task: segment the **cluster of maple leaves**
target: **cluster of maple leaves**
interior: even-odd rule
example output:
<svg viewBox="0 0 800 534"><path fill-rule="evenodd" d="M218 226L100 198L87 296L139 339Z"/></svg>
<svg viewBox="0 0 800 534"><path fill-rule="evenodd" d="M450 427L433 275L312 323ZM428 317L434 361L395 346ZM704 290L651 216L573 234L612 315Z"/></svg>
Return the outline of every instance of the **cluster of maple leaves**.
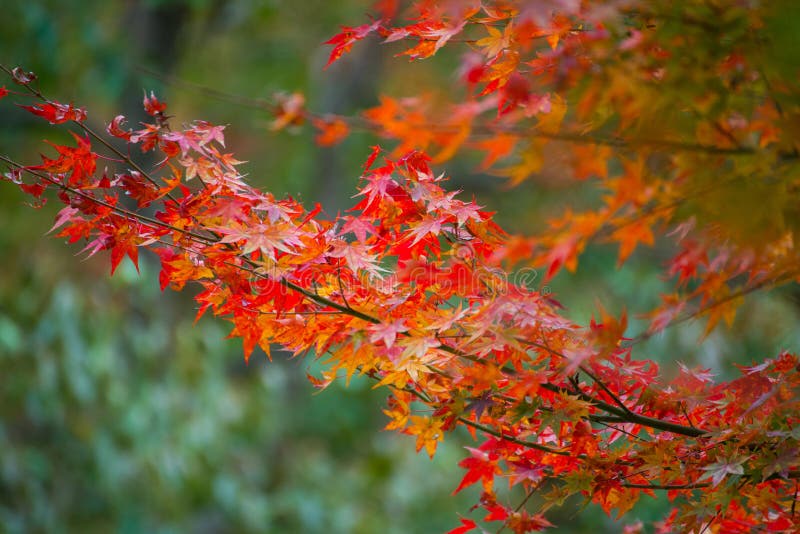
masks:
<svg viewBox="0 0 800 534"><path fill-rule="evenodd" d="M643 496L665 491L675 507L656 530L750 532L757 528L788 532L800 525L796 505L800 475L800 361L788 351L741 370L741 378L718 384L707 371L680 366L676 379L666 383L655 363L632 354L638 340L680 322L706 314L708 333L721 318L730 321L745 294L798 279L796 142L787 126L800 112L784 102L797 82L771 83L747 40L720 46L763 25L767 12L710 2L683 2L681 11L630 2L423 0L403 11L408 23L402 25L397 2L382 2L376 20L343 30L329 41L333 63L360 40L377 34L386 42L411 42L401 54L418 61L456 43L466 48L459 73L465 91L462 99L442 106L422 98L384 98L357 118L313 115L300 95L285 96L275 104L275 129L310 120L321 144L336 144L360 123L394 145L393 150L371 149L352 210L329 221L318 204L309 210L291 198L280 199L247 185L225 147L223 127L199 121L174 130L164 104L151 94L143 104L152 121L132 130L117 116L102 135L86 125L86 110L47 99L36 88L33 73L2 68L37 103L21 107L53 124L72 123L78 130L73 145L52 145L57 154L31 166L8 159L5 178L42 203L51 190L63 204L52 230L90 255L108 250L112 273L126 256L137 265L139 248L159 255L161 288L198 284L198 316L208 312L230 320L248 358L254 349L278 345L296 355L312 354L326 363L322 377L308 377L321 388L340 376L364 375L389 388L387 428L416 437L416 448L433 455L446 433L462 425L481 441L460 464L466 472L456 491L480 483L483 520L519 533L549 528L546 512L576 494L622 516ZM574 270L585 247L593 241L618 243L620 265L640 245L654 245L656 238L672 241L675 252L664 271L676 288L651 315L651 329L637 339L625 339L626 319L601 311L589 325L577 325L563 316L558 302L510 276L520 267L544 268L548 280L562 268ZM518 183L551 165L581 180L594 179L606 193L597 208L576 214L568 209L537 235L509 235L493 222L491 213L446 188L447 177L431 168L465 149L485 152L481 167ZM540 496L538 508L503 501L496 496L498 482ZM147 171L128 156L131 147L158 154L159 164ZM734 210L761 194L752 219L744 222ZM101 169L97 161L108 157L125 162L119 172ZM481 521L464 517L453 534L478 529ZM686 73L684 53L702 62ZM756 88L761 98L735 98Z"/></svg>

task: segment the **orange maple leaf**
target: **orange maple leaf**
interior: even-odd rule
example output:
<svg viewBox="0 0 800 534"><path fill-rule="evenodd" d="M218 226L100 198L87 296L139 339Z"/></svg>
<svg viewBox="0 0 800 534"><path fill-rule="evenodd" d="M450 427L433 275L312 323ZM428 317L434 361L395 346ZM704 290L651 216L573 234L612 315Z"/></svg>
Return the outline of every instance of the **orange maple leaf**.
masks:
<svg viewBox="0 0 800 534"><path fill-rule="evenodd" d="M421 416L410 416L411 423L405 431L409 434L417 436L416 447L418 453L423 447L432 459L439 443L444 439L444 432L442 428L443 422L434 418Z"/></svg>

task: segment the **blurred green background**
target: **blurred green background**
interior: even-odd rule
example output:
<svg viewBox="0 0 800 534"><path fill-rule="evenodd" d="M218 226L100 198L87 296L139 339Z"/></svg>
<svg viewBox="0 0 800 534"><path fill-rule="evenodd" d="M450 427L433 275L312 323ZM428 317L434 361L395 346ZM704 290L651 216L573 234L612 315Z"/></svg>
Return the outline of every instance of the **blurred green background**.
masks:
<svg viewBox="0 0 800 534"><path fill-rule="evenodd" d="M276 355L272 364L258 354L245 367L238 340L226 340L228 324L205 317L195 326L192 295L159 292L154 258L143 258L140 277L127 262L113 279L108 277L108 258L76 258L77 249L44 236L58 207L55 202L35 211L12 186L0 184L0 413L0 532L189 532L428 533L452 529L478 497L476 488L451 496L463 473L457 466L469 437L451 435L432 461L414 452L414 439L384 432L383 393L356 379L348 389L339 383L316 395L304 377L316 364ZM41 91L54 99L88 107L90 124L99 130L119 112L138 123L143 89L167 100L174 124L200 119L228 125L227 145L245 165L251 182L280 196L289 194L309 202L320 201L330 216L349 206L362 163L375 139L357 133L335 148L316 148L311 131L271 133L269 113L208 90L254 99L268 99L277 91L302 91L315 111L348 113L376 103L379 91L406 97L425 87L449 87L455 53L411 65L377 42L366 42L325 72L328 49L320 44L346 25L360 24L371 2L315 0L131 0L120 2L92 0L4 1L0 21L0 62L37 72ZM735 332L715 332L702 347L696 343L701 324L674 330L648 343L639 356L671 361L698 363L730 375L726 361L749 361L798 344L796 301L785 293L753 297L740 313ZM626 306L631 314L652 307L666 287L656 274L667 253L659 248L642 251L622 269L615 271L616 249L600 246L589 249L577 276L560 276L550 287L578 321L589 318L597 298L615 312ZM597 194L570 180L531 181L509 194L495 178L473 173L478 157L447 163L454 186L473 194L510 230L534 232L546 217L562 210L565 196L587 203ZM35 162L52 130L9 104L7 99L0 110L0 152L22 162ZM578 502L549 517L565 533L621 529L594 506L578 515ZM658 519L667 508L666 502L647 500L626 521ZM632 334L644 327L643 321L632 321Z"/></svg>

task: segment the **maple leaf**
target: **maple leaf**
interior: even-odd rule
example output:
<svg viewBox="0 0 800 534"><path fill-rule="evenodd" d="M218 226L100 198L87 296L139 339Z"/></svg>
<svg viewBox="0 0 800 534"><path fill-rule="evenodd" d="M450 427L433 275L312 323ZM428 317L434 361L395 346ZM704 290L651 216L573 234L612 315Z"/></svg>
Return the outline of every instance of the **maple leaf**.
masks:
<svg viewBox="0 0 800 534"><path fill-rule="evenodd" d="M220 146L225 147L224 131L226 127L223 125L214 125L205 121L198 121L193 125L192 132L200 134L200 141L199 143L201 147L213 142L217 142Z"/></svg>
<svg viewBox="0 0 800 534"><path fill-rule="evenodd" d="M376 235L376 227L359 217L345 216L344 218L345 222L342 227L339 233L340 236L352 232L355 236L358 242L365 242L367 235Z"/></svg>
<svg viewBox="0 0 800 534"><path fill-rule="evenodd" d="M49 143L59 154L58 159L52 159L42 156L43 163L40 165L27 167L26 169L41 170L56 174L64 174L69 173L68 184L72 186L85 186L91 179L96 169L97 154L90 150L91 146L89 136L83 137L71 132L72 136L76 140L77 146L71 147Z"/></svg>
<svg viewBox="0 0 800 534"><path fill-rule="evenodd" d="M535 531L541 531L555 526L550 522L541 514L530 514L526 511L522 510L517 512L512 513L507 522L508 528L514 532L520 534Z"/></svg>
<svg viewBox="0 0 800 534"><path fill-rule="evenodd" d="M511 45L513 33L513 23L507 24L502 32L498 29L492 26L487 25L485 28L489 36L476 41L475 45L484 49L484 54L491 59L495 58L505 49Z"/></svg>
<svg viewBox="0 0 800 534"><path fill-rule="evenodd" d="M607 312L599 301L596 304L600 314L600 322L595 322L594 315L590 321L590 337L597 347L605 353L609 352L616 348L622 339L627 327L627 315L624 309L619 320Z"/></svg>
<svg viewBox="0 0 800 534"><path fill-rule="evenodd" d="M336 378L335 373L323 372L323 375L321 379L319 379L308 373L306 373L306 377L315 389L320 390L326 389L326 388L333 383Z"/></svg>
<svg viewBox="0 0 800 534"><path fill-rule="evenodd" d="M406 383L410 379L413 383L418 383L422 380L425 380L425 375L432 373L431 365L418 358L408 357L402 357L395 365L396 371L391 378L395 381L385 383L393 383L397 385Z"/></svg>
<svg viewBox="0 0 800 534"><path fill-rule="evenodd" d="M575 424L571 437L570 451L576 456L580 454L594 455L598 449L598 441L591 429L591 425L588 421L584 420Z"/></svg>
<svg viewBox="0 0 800 534"><path fill-rule="evenodd" d="M55 102L49 102L30 106L20 105L20 107L35 115L45 118L51 124L60 124L71 121L82 122L86 120L86 111L82 108L75 108L72 104L66 105Z"/></svg>
<svg viewBox="0 0 800 534"><path fill-rule="evenodd" d="M740 297L724 300L726 297L721 297L720 301L714 303L708 308L707 312L708 318L706 326L703 333L703 338L707 337L713 330L719 322L721 318L730 329L735 319L738 308L744 300Z"/></svg>
<svg viewBox="0 0 800 534"><path fill-rule="evenodd" d="M369 338L371 342L383 341L387 348L391 348L395 341L397 334L408 331L404 319L399 319L389 323L381 323L370 326L369 330L372 332Z"/></svg>
<svg viewBox="0 0 800 534"><path fill-rule="evenodd" d="M165 111L167 107L166 103L159 101L155 96L153 91L151 91L149 98L145 91L143 101L144 109L146 113L152 116L156 116L161 114Z"/></svg>
<svg viewBox="0 0 800 534"><path fill-rule="evenodd" d="M559 131L567 110L567 105L565 100L557 94L552 94L548 100L547 112L537 115L538 119L537 128L542 132L548 134L555 134Z"/></svg>
<svg viewBox="0 0 800 534"><path fill-rule="evenodd" d="M371 151L370 155L364 163L363 168L365 172L369 171L372 165L382 150L382 149L379 145L375 145L371 147Z"/></svg>
<svg viewBox="0 0 800 534"><path fill-rule="evenodd" d="M499 159L508 156L513 152L514 148L519 140L519 136L504 134L500 134L491 137L485 140L472 143L472 147L487 152L479 167L482 171L489 168Z"/></svg>
<svg viewBox="0 0 800 534"><path fill-rule="evenodd" d="M413 236L414 238L411 244L412 246L417 244L421 240L432 235L437 236L441 230L441 227L444 222L444 217L432 217L426 215L408 231L409 237Z"/></svg>
<svg viewBox="0 0 800 534"><path fill-rule="evenodd" d="M388 399L388 409L384 409L383 413L387 415L391 420L385 428L388 430L393 430L395 429L402 430L406 428L410 415L409 403L411 402L409 393L401 391L397 391Z"/></svg>
<svg viewBox="0 0 800 534"><path fill-rule="evenodd" d="M171 284L177 289L182 289L188 280L211 279L214 277L214 272L199 259L193 259L187 254L181 254L167 248L161 248L156 251L159 256L161 261L161 271L159 275L160 287L162 291ZM212 303L203 296L198 298L198 302L202 302L203 306L198 313L201 314Z"/></svg>
<svg viewBox="0 0 800 534"><path fill-rule="evenodd" d="M616 229L611 235L611 239L618 241L620 245L618 260L617 265L621 266L626 260L637 246L640 243L653 246L655 238L651 228L644 220L636 224L628 224Z"/></svg>
<svg viewBox="0 0 800 534"><path fill-rule="evenodd" d="M453 529L449 530L446 534L464 534L473 530L477 528L477 524L473 520L462 518L461 517L460 521L462 525Z"/></svg>
<svg viewBox="0 0 800 534"><path fill-rule="evenodd" d="M81 220L81 217L75 217L81 212L77 207L66 206L60 210L53 225L47 233L49 234L66 223L75 220Z"/></svg>
<svg viewBox="0 0 800 534"><path fill-rule="evenodd" d="M498 101L498 117L511 112L520 107L527 108L530 101L536 105L531 106L528 112L534 114L541 110L545 110L549 111L549 97L537 98L531 91L531 86L526 78L517 73L512 73L500 90L500 97Z"/></svg>
<svg viewBox="0 0 800 534"><path fill-rule="evenodd" d="M115 137L129 141L131 140L132 133L131 130L123 130L122 126L126 120L123 115L117 115L109 124L106 130L109 134Z"/></svg>
<svg viewBox="0 0 800 534"><path fill-rule="evenodd" d="M350 129L346 122L339 118L324 119L312 118L313 126L320 131L315 138L316 142L321 146L333 146L342 142L349 134Z"/></svg>
<svg viewBox="0 0 800 534"><path fill-rule="evenodd" d="M333 46L329 59L325 67L326 68L351 49L354 43L365 38L370 34L378 30L381 26L382 20L378 20L370 24L366 24L356 27L341 26L341 32L324 43Z"/></svg>
<svg viewBox="0 0 800 534"><path fill-rule="evenodd" d="M398 187L398 183L393 179L390 173L375 171L365 177L367 184L361 188L355 196L366 196L366 206L373 204L374 202L390 195L390 191L394 191ZM356 207L355 209L360 209Z"/></svg>
<svg viewBox="0 0 800 534"><path fill-rule="evenodd" d="M484 521L505 521L511 514L509 509L504 506L495 503L491 505L486 508L489 513L484 517Z"/></svg>
<svg viewBox="0 0 800 534"><path fill-rule="evenodd" d="M132 232L126 228L114 234L114 243L111 247L111 274L113 275L121 260L126 256L130 259L139 274L138 253L139 239L135 232Z"/></svg>
<svg viewBox="0 0 800 534"><path fill-rule="evenodd" d="M507 51L497 57L494 61L490 62L488 69L483 69L480 81L487 82L480 96L488 95L497 91L503 87L512 75L516 73L520 61L518 52L514 51Z"/></svg>
<svg viewBox="0 0 800 534"><path fill-rule="evenodd" d="M701 468L707 472L697 480L702 481L711 478L713 487L717 486L725 478L729 475L744 475L744 469L742 464L750 459L749 457L739 459L733 458L723 459Z"/></svg>
<svg viewBox="0 0 800 534"><path fill-rule="evenodd" d="M797 467L800 456L800 449L796 446L785 446L777 452L769 454L768 461L762 472L762 480L766 480L776 474L785 478L789 477L790 469Z"/></svg>
<svg viewBox="0 0 800 534"><path fill-rule="evenodd" d="M8 95L9 92L8 91L5 86L0 86L0 99Z"/></svg>
<svg viewBox="0 0 800 534"><path fill-rule="evenodd" d="M273 110L274 119L270 125L270 129L277 132L290 126L297 126L303 124L305 117L305 97L299 93L286 94L278 93L273 96L275 103Z"/></svg>
<svg viewBox="0 0 800 534"><path fill-rule="evenodd" d="M545 256L542 262L548 266L544 279L545 282L549 281L560 269L562 266L567 268L572 273L577 267L578 257L584 246L579 240L573 236L565 236L556 242L556 243Z"/></svg>
<svg viewBox="0 0 800 534"><path fill-rule="evenodd" d="M303 245L299 238L297 230L286 225L262 224L249 226L238 224L227 227L217 227L213 229L223 236L219 243L238 243L244 241L241 253L247 255L258 250L266 257L275 260L275 250L291 254L295 248Z"/></svg>
<svg viewBox="0 0 800 534"><path fill-rule="evenodd" d="M270 195L266 195L262 196L248 197L256 202L253 206L253 210L264 212L267 216L268 221L273 224L279 221L291 222L294 211L285 203L281 202L276 202L274 198Z"/></svg>
<svg viewBox="0 0 800 534"><path fill-rule="evenodd" d="M580 180L585 180L591 176L595 176L599 178L608 178L608 160L610 159L612 152L610 147L590 144L588 145L575 144L572 149L575 177Z"/></svg>
<svg viewBox="0 0 800 534"><path fill-rule="evenodd" d="M327 255L333 258L343 258L350 269L353 273L363 270L375 276L380 277L385 270L380 267L377 261L377 255L368 253L370 249L367 245L360 243L348 243L342 240L337 240L330 244L332 248L328 251Z"/></svg>
<svg viewBox="0 0 800 534"><path fill-rule="evenodd" d="M604 511L610 516L612 509L617 509L616 519L618 519L631 510L638 500L640 494L629 489L618 487L617 483L610 482L599 485L595 488L594 500L600 503Z"/></svg>
<svg viewBox="0 0 800 534"><path fill-rule="evenodd" d="M545 142L540 139L536 139L528 143L527 147L521 150L520 154L522 161L515 165L494 171L494 174L509 177L509 187L517 186L534 174L540 171L544 162L543 149Z"/></svg>
<svg viewBox="0 0 800 534"><path fill-rule="evenodd" d="M660 332L675 320L682 312L686 305L685 301L681 300L677 295L661 295L662 304L650 312L647 316L652 317L648 330L649 333L653 333Z"/></svg>
<svg viewBox="0 0 800 534"><path fill-rule="evenodd" d="M491 491L493 485L494 477L502 473L502 470L497 463L499 456L483 450L469 447L464 447L471 455L460 462L459 466L467 470L458 486L453 492L455 495L467 487L480 481L483 485L484 491Z"/></svg>
<svg viewBox="0 0 800 534"><path fill-rule="evenodd" d="M467 22L467 18L464 18L461 22L453 26L446 25L440 28L421 31L420 35L427 39L436 39L431 55L435 54L440 49L453 37L462 31Z"/></svg>
<svg viewBox="0 0 800 534"><path fill-rule="evenodd" d="M473 412L477 421L480 421L485 411L495 405L495 401L492 399L490 394L485 393L470 402L464 409L465 413ZM487 378L489 382L495 383L497 381L492 379L491 372L488 373L482 369L480 373L481 378ZM498 377L502 376L498 371L494 371ZM491 376L486 377L487 374ZM477 389L477 387L472 389Z"/></svg>
<svg viewBox="0 0 800 534"><path fill-rule="evenodd" d="M137 201L139 207L145 207L149 206L151 202L160 196L159 188L157 186L146 179L137 171L115 176L115 181L119 182L129 196Z"/></svg>
<svg viewBox="0 0 800 534"><path fill-rule="evenodd" d="M714 374L710 369L703 369L699 367L689 369L683 362L677 362L681 375L691 380L696 381L701 384L709 384L713 382Z"/></svg>
<svg viewBox="0 0 800 534"><path fill-rule="evenodd" d="M430 458L434 456L439 442L444 438L443 422L434 418L421 416L410 416L410 423L406 430L408 434L417 436L416 445L416 451L419 452L424 447Z"/></svg>
<svg viewBox="0 0 800 534"><path fill-rule="evenodd" d="M404 350L401 358L424 358L427 353L431 349L441 346L441 342L432 336L422 337L418 337L417 336L404 338L400 344Z"/></svg>

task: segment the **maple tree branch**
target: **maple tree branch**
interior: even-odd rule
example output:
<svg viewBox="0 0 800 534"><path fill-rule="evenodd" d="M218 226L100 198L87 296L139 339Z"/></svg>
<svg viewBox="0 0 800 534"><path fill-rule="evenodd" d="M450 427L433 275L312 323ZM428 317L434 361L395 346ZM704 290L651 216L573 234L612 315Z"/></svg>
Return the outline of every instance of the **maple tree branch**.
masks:
<svg viewBox="0 0 800 534"><path fill-rule="evenodd" d="M127 155L122 152L84 123L74 119L70 121L79 127L87 134L96 140L139 173L149 182L156 187L160 187L157 181L151 177L149 173L147 172ZM28 84L20 84L33 95L40 100L46 103L52 102L42 94L42 92ZM12 70L0 63L0 69L4 72L15 80ZM171 200L176 201L169 192L166 196Z"/></svg>
<svg viewBox="0 0 800 534"><path fill-rule="evenodd" d="M145 223L168 229L199 241L205 245L215 244L214 240L188 230L175 227L137 212L132 212L118 206L114 206L102 200L96 198L84 192L63 184L45 174L29 169L0 154L0 160L48 182L71 193L110 209L120 215ZM282 277L278 282L285 287L301 294L312 301L335 309L341 312L374 324L380 324L380 320L369 315L316 294ZM241 258L253 268L247 268L241 265L227 264L243 269L252 274L264 278L269 278L255 271L256 265L247 258ZM173 243L167 246L175 246Z"/></svg>
<svg viewBox="0 0 800 534"><path fill-rule="evenodd" d="M635 412L627 411L580 391L572 391L572 393L577 394L581 399L589 402L599 408L620 418L622 422L629 422L656 429L670 432L691 437L699 437L705 435L707 431L694 427L690 427L667 421L642 415ZM485 363L479 358L464 353L447 345L443 345L438 348L477 363ZM571 391L550 383L544 382L540 387L556 393L570 393ZM502 370L511 374L516 374L515 370L506 367Z"/></svg>
<svg viewBox="0 0 800 534"><path fill-rule="evenodd" d="M781 275L775 278L768 278L750 286L745 287L722 298L718 299L700 307L693 311L677 317L668 323L661 329L657 331L646 331L631 338L624 343L624 348L629 348L647 340L666 329L696 318L714 308L751 293L757 291L767 288L775 288L791 280L800 275L800 269L796 269L785 272Z"/></svg>
<svg viewBox="0 0 800 534"><path fill-rule="evenodd" d="M381 320L369 315L321 296L298 285L284 278L280 278L279 283L287 288L297 292L315 302L335 309L341 312L374 324L380 324ZM266 275L259 275L267 279Z"/></svg>
<svg viewBox="0 0 800 534"><path fill-rule="evenodd" d="M601 409L614 415L619 418L619 422L625 422L637 424L647 427L670 432L691 437L700 437L707 434L705 430L692 426L688 427L680 424L646 416L629 411L625 411L613 405L606 403L580 391L574 391L581 399L589 402ZM447 345L443 345L438 348L463 357L471 361L483 363L479 358L465 354ZM557 393L570 392L564 388L548 383L542 383L541 388ZM483 426L468 420L464 420L466 425L478 428ZM507 439L516 439L495 433L493 435ZM459 420L465 419L460 416Z"/></svg>
<svg viewBox="0 0 800 534"><path fill-rule="evenodd" d="M134 170L140 174L154 186L159 187L158 182L150 176L150 174L146 171L128 155L124 154L118 149L88 126L78 121L71 121L78 125L86 133L99 142L109 150L119 157L122 158L125 163L131 166ZM176 199L169 192L166 196L171 200L176 202Z"/></svg>
<svg viewBox="0 0 800 534"><path fill-rule="evenodd" d="M595 398L580 391L576 392L548 383L543 383L540 387L556 393L573 393L580 397L581 399L591 403L603 410L619 417L622 421L636 424L689 437L700 437L706 435L707 431L698 428L690 427L675 423L639 414L634 412L628 413L613 405L600 401Z"/></svg>
<svg viewBox="0 0 800 534"><path fill-rule="evenodd" d="M26 167L16 162L5 156L0 155L0 160L6 163L10 166L21 170L38 178L46 181L52 185L77 196L101 206L105 207L126 218L150 225L167 229L187 236L206 245L214 244L215 241L209 238L185 229L179 228L169 224L142 214L137 212L130 211L126 209L97 198L85 192L62 183L52 178L46 174Z"/></svg>
<svg viewBox="0 0 800 534"><path fill-rule="evenodd" d="M48 182L58 187L111 210L122 216L155 226L162 227L200 241L205 245L215 244L213 240L185 229L178 228L153 218L115 206L81 191L61 183L45 174L27 168L0 154L0 160ZM301 294L312 301L335 309L341 312L374 324L379 324L381 320L316 294L282 277L278 282L285 287ZM228 265L243 269L252 274L266 279L268 277L255 271L256 265L247 258L241 258L253 268L248 268L238 265L227 263ZM174 243L166 246L176 246Z"/></svg>

